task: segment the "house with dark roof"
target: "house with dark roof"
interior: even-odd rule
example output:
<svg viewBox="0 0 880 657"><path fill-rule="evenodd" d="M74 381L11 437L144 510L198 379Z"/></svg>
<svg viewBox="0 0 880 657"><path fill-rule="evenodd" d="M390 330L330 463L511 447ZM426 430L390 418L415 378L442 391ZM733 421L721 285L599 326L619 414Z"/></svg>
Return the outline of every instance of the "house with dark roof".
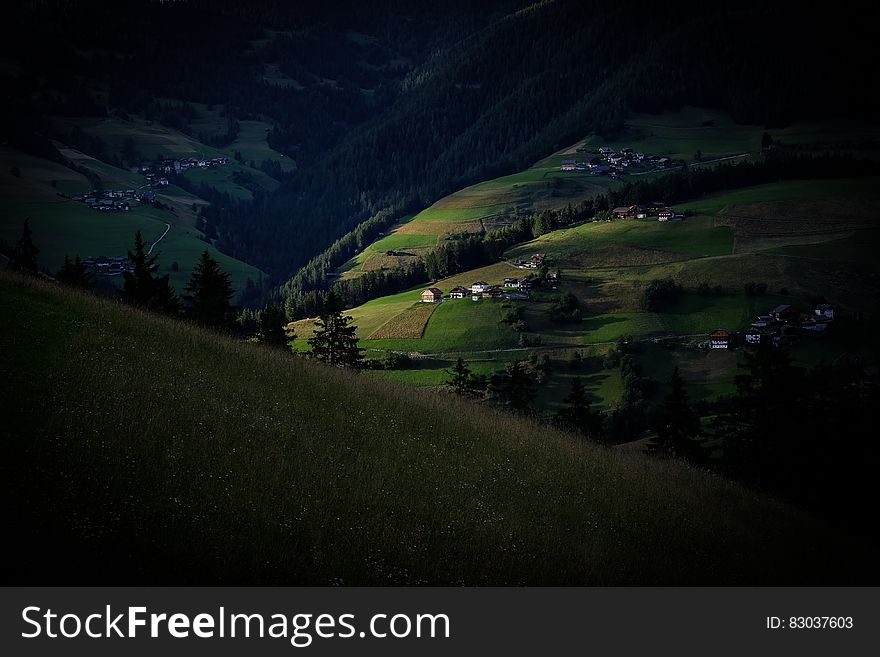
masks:
<svg viewBox="0 0 880 657"><path fill-rule="evenodd" d="M727 328L719 328L709 334L709 349L728 349L731 347L732 339L732 334Z"/></svg>

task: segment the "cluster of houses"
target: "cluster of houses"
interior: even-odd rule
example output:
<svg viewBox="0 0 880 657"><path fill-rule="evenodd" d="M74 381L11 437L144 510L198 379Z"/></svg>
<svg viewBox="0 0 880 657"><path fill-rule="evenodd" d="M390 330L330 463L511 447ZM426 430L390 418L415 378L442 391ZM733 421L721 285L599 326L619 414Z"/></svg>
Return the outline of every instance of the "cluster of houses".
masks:
<svg viewBox="0 0 880 657"><path fill-rule="evenodd" d="M632 148L622 148L618 153L608 147L601 147L597 154L586 153L586 159L580 161L573 159L562 160L559 167L563 171L589 171L591 175L606 175L612 177L623 175L628 171L637 168L644 170L666 169L672 164L671 160L667 157L634 152Z"/></svg>
<svg viewBox="0 0 880 657"><path fill-rule="evenodd" d="M515 278L505 278L503 284L490 284L484 281L478 281L472 284L470 288L459 286L452 288L449 293L448 299L463 299L470 296L473 301L478 301L483 298L517 300L525 300L529 298L528 291L532 286L536 277L530 276L523 279ZM434 286L421 292L421 302L426 303L438 303L444 300L443 292Z"/></svg>
<svg viewBox="0 0 880 657"><path fill-rule="evenodd" d="M131 202L140 201L140 195L137 189L127 189L125 190L95 190L82 195L77 195L70 197L72 201L80 202L97 211L129 211Z"/></svg>
<svg viewBox="0 0 880 657"><path fill-rule="evenodd" d="M82 263L87 269L96 274L111 276L121 275L124 271L133 272L133 266L128 257L112 256L114 257L102 256L85 259Z"/></svg>
<svg viewBox="0 0 880 657"><path fill-rule="evenodd" d="M138 171L150 181L154 179L159 180L163 179L157 177L161 174L180 173L191 168L209 168L226 165L229 161L227 157L216 157L218 158L202 159L191 158L179 159L167 159L151 163L144 163Z"/></svg>
<svg viewBox="0 0 880 657"><path fill-rule="evenodd" d="M740 335L725 328L719 328L709 334L709 339L701 344L701 347L711 349L729 349L743 342L748 346L755 346L765 342L778 346L795 343L803 335L826 335L835 318L835 311L832 305L825 303L816 306L812 313L803 313L790 304L779 305L763 315L758 316L749 329Z"/></svg>
<svg viewBox="0 0 880 657"><path fill-rule="evenodd" d="M514 266L521 269L539 269L546 259L546 255L542 253L534 253L528 260L518 259L513 262Z"/></svg>
<svg viewBox="0 0 880 657"><path fill-rule="evenodd" d="M636 205L615 207L611 212L611 216L618 219L625 218L646 219L652 217L656 217L658 221L662 222L673 221L678 221L684 219L684 214L659 202L656 202L649 205Z"/></svg>
<svg viewBox="0 0 880 657"><path fill-rule="evenodd" d="M139 189L126 189L124 190L94 190L85 194L70 196L71 200L82 203L97 211L112 212L120 212L129 211L133 202L149 203L156 199L155 191Z"/></svg>

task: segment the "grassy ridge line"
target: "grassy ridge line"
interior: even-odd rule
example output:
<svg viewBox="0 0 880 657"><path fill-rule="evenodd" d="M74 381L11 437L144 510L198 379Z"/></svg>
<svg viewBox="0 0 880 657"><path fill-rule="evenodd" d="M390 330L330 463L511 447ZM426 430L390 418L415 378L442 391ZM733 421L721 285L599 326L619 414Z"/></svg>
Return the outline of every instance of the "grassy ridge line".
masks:
<svg viewBox="0 0 880 657"><path fill-rule="evenodd" d="M7 449L5 485L18 538L7 581L212 583L479 584L747 584L866 583L877 579L864 568L876 555L795 509L693 469L580 443L568 435L459 400L302 361L269 350L228 340L179 322L147 315L107 300L4 274L0 278L0 392L12 403L0 428Z"/></svg>

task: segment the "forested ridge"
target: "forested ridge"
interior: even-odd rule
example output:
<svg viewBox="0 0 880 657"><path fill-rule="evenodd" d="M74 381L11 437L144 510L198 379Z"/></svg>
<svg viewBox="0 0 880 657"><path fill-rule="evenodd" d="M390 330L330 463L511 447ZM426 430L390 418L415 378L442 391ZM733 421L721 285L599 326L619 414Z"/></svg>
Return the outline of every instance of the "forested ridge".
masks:
<svg viewBox="0 0 880 657"><path fill-rule="evenodd" d="M165 3L143 0L118 6L91 0L46 0L18 6L1 34L20 70L8 81L3 136L12 138L22 124L41 134L49 131L43 122L24 118L62 112L69 115L143 115L192 133L185 102L223 106L231 135L238 119L261 118L271 121L270 145L296 160L297 168L274 194L256 194L253 202L218 198L204 213L205 231L222 251L263 268L280 284L315 257L311 274L292 279L284 288L302 293L327 287L325 275L350 248L324 251L340 238L360 247L406 212L418 210L466 184L525 168L538 158L589 133L614 135L630 111L659 111L687 104L727 110L737 121L776 126L807 117L877 116L871 85L870 22L853 10L800 7L797 13L761 2L712 3L623 1L612 5L564 0L527 6L524 2L467 3L379 2L364 11L355 4L203 1ZM265 77L269 66L285 79L283 84Z"/></svg>

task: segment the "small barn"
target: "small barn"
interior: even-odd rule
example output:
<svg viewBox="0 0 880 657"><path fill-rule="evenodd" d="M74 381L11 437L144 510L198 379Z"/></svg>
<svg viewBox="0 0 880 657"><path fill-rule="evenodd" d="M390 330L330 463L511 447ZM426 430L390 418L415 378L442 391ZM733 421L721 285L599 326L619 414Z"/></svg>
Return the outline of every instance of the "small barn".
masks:
<svg viewBox="0 0 880 657"><path fill-rule="evenodd" d="M465 288L461 286L455 286L450 292L450 299L462 299L469 294L469 291Z"/></svg>

